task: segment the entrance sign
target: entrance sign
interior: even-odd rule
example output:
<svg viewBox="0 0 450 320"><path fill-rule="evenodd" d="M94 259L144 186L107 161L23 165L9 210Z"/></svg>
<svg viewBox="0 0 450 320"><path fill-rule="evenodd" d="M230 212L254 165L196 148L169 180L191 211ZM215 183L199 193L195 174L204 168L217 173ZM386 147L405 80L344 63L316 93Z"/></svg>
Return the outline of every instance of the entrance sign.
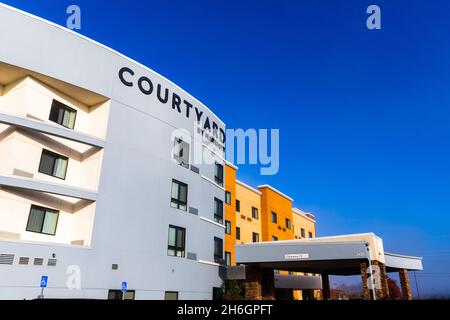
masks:
<svg viewBox="0 0 450 320"><path fill-rule="evenodd" d="M299 253L297 254L285 254L284 256L285 260L294 260L307 259L309 258L309 254L307 253Z"/></svg>

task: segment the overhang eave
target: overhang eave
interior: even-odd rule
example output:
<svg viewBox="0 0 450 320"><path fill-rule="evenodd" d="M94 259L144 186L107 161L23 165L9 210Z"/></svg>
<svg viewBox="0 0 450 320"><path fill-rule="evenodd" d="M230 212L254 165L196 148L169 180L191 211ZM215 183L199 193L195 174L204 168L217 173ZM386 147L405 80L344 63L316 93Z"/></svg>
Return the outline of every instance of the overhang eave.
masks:
<svg viewBox="0 0 450 320"><path fill-rule="evenodd" d="M403 269L410 271L423 271L422 257L408 256L393 253L389 253L385 252L386 270L388 272L397 272Z"/></svg>

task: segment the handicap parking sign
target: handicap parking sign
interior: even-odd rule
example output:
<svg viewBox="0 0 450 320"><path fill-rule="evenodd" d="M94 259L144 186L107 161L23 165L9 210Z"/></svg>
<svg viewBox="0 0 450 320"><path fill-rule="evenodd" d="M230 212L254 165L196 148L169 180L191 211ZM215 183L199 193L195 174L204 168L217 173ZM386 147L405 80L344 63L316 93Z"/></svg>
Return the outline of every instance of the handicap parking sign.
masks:
<svg viewBox="0 0 450 320"><path fill-rule="evenodd" d="M48 276L42 276L41 278L40 287L42 288L46 288L47 286L48 280Z"/></svg>
<svg viewBox="0 0 450 320"><path fill-rule="evenodd" d="M122 290L121 290L124 294L127 290L127 282L122 282Z"/></svg>

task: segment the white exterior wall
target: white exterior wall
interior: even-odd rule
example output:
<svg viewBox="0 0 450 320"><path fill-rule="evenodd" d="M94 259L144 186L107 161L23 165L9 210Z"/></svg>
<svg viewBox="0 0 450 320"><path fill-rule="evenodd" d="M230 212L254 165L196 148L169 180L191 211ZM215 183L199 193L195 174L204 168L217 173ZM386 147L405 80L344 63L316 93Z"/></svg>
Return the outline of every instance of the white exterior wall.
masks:
<svg viewBox="0 0 450 320"><path fill-rule="evenodd" d="M108 289L120 289L122 281L127 281L129 290L136 290L136 299L163 299L165 291L179 291L179 299L212 299L212 288L222 286L218 265L213 264L214 236L224 239L224 227L207 221L214 218L214 196L224 201L224 190L206 179L214 181L214 165L198 164L200 175L171 162L172 134L174 129L184 128L193 136L195 113L192 108L190 117L157 100L155 91L158 83L190 102L204 113L202 121L207 117L224 130L224 124L204 105L175 85L152 71L102 46L64 29L1 5L0 6L0 61L51 77L107 97L110 101L99 106L86 106L38 81L28 78L14 85L6 85L0 99L0 112L26 117L31 114L47 123L50 101L55 98L78 110L75 131L106 139L103 151L79 162L70 157L66 181L37 173L41 147L41 142L14 133L8 141L0 143L0 174L11 174L14 165L33 173L33 179L85 188L98 193L96 201L83 208L76 198L68 212L55 205L61 212L56 237L24 233L30 203L36 203L34 198L8 200L13 195L2 190L0 198L0 230L14 232L22 230L21 239L0 239L0 254L14 254L14 265L0 265L0 299L33 299L40 293L39 282L42 275L49 275L49 287L45 289L45 298L106 298ZM168 224L186 228L186 251L197 254L197 260L167 256ZM198 208L198 215L169 207L172 178L188 184L188 206ZM67 290L68 266L78 266L81 271L81 290ZM138 90L137 81L142 76L149 77L155 86L153 94L145 95ZM117 76L122 67L131 68L134 72L132 87L125 86ZM17 265L20 256L45 258L44 266ZM59 142L83 152L90 148L57 137ZM46 261L54 256L58 260L56 268L47 266ZM86 239L85 246L70 245L71 240ZM215 160L223 164L223 152L215 147L217 154ZM17 212L19 217L10 224L11 212ZM118 270L112 270L111 264L118 264ZM20 156L28 158L22 164L19 160ZM30 110L30 105L39 106Z"/></svg>
<svg viewBox="0 0 450 320"><path fill-rule="evenodd" d="M92 114L90 108L60 92L57 91L34 79L28 77L6 86L3 91L2 103L0 105L0 110L24 117L28 117L51 123L48 119L50 109L53 99L57 100L76 110L77 114L74 130L104 138L106 130L108 105L106 104L96 107L92 107Z"/></svg>
<svg viewBox="0 0 450 320"><path fill-rule="evenodd" d="M2 173L13 174L15 170L20 170L38 180L52 182L94 190L97 190L99 174L101 166L101 149L86 159L81 161L78 157L78 152L65 152L59 148L57 143L53 145L43 144L37 139L17 131L10 134L0 142L1 150L4 151L0 167ZM44 149L69 157L65 180L39 172L39 166L43 148ZM53 139L57 142L58 139Z"/></svg>

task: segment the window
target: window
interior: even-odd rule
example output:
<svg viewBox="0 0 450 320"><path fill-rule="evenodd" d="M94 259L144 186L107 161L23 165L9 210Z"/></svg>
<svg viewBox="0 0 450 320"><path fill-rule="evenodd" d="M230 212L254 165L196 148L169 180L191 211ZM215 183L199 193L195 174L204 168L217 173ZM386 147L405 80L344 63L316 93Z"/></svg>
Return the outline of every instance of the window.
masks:
<svg viewBox="0 0 450 320"><path fill-rule="evenodd" d="M225 200L226 204L231 204L231 193L227 191L225 193Z"/></svg>
<svg viewBox="0 0 450 320"><path fill-rule="evenodd" d="M215 181L218 185L223 186L223 165L218 163L215 163Z"/></svg>
<svg viewBox="0 0 450 320"><path fill-rule="evenodd" d="M135 300L135 290L130 290L126 291L124 295L123 294L121 290L109 290L108 293L108 300Z"/></svg>
<svg viewBox="0 0 450 320"><path fill-rule="evenodd" d="M225 224L226 228L225 229L226 234L231 235L231 222L227 220L226 219Z"/></svg>
<svg viewBox="0 0 450 320"><path fill-rule="evenodd" d="M62 179L65 179L66 175L67 168L68 162L68 158L45 149L43 149L42 152L38 172Z"/></svg>
<svg viewBox="0 0 450 320"><path fill-rule="evenodd" d="M285 220L286 228L289 229L291 228L291 223L290 219L286 218Z"/></svg>
<svg viewBox="0 0 450 320"><path fill-rule="evenodd" d="M258 209L254 207L252 207L252 218L257 219L258 219Z"/></svg>
<svg viewBox="0 0 450 320"><path fill-rule="evenodd" d="M175 138L174 141L174 145L173 154L175 162L176 162L180 165L186 168L189 168L189 144L181 139L182 138Z"/></svg>
<svg viewBox="0 0 450 320"><path fill-rule="evenodd" d="M309 237L309 238L313 238L312 232L310 232L308 233Z"/></svg>
<svg viewBox="0 0 450 320"><path fill-rule="evenodd" d="M185 255L185 235L186 231L185 228L170 225L169 227L168 240L168 256L184 257Z"/></svg>
<svg viewBox="0 0 450 320"><path fill-rule="evenodd" d="M254 232L252 234L252 238L253 242L259 242L259 234Z"/></svg>
<svg viewBox="0 0 450 320"><path fill-rule="evenodd" d="M50 112L49 120L65 127L72 129L74 128L76 116L76 110L56 100L53 100Z"/></svg>
<svg viewBox="0 0 450 320"><path fill-rule="evenodd" d="M165 294L164 299L167 300L178 300L178 292L172 291L166 291Z"/></svg>
<svg viewBox="0 0 450 320"><path fill-rule="evenodd" d="M229 252L225 252L225 264L228 266L232 265L231 264L231 253Z"/></svg>
<svg viewBox="0 0 450 320"><path fill-rule="evenodd" d="M272 241L278 241L278 237L274 236L272 236Z"/></svg>
<svg viewBox="0 0 450 320"><path fill-rule="evenodd" d="M223 264L223 240L219 238L215 237L214 238L214 262L221 264Z"/></svg>
<svg viewBox="0 0 450 320"><path fill-rule="evenodd" d="M220 200L216 198L214 198L214 221L219 223L222 224L223 222L223 202Z"/></svg>
<svg viewBox="0 0 450 320"><path fill-rule="evenodd" d="M236 239L239 240L240 240L240 228L238 227L236 227Z"/></svg>
<svg viewBox="0 0 450 320"><path fill-rule="evenodd" d="M188 188L187 184L180 182L176 180L172 180L171 199L171 205L172 207L186 211L187 209L187 200Z"/></svg>
<svg viewBox="0 0 450 320"><path fill-rule="evenodd" d="M305 229L303 228L301 228L301 237L304 238L305 238Z"/></svg>
<svg viewBox="0 0 450 320"><path fill-rule="evenodd" d="M271 214L271 220L273 223L277 223L277 215L276 213L272 211Z"/></svg>
<svg viewBox="0 0 450 320"><path fill-rule="evenodd" d="M127 290L124 295L124 300L135 300L135 290Z"/></svg>
<svg viewBox="0 0 450 320"><path fill-rule="evenodd" d="M50 235L55 235L56 233L57 224L59 215L59 211L51 209L33 205L31 207L27 224L26 231L40 233Z"/></svg>
<svg viewBox="0 0 450 320"><path fill-rule="evenodd" d="M236 199L236 212L240 212L240 201Z"/></svg>
<svg viewBox="0 0 450 320"><path fill-rule="evenodd" d="M122 300L122 294L121 290L109 290L108 293L108 300Z"/></svg>

